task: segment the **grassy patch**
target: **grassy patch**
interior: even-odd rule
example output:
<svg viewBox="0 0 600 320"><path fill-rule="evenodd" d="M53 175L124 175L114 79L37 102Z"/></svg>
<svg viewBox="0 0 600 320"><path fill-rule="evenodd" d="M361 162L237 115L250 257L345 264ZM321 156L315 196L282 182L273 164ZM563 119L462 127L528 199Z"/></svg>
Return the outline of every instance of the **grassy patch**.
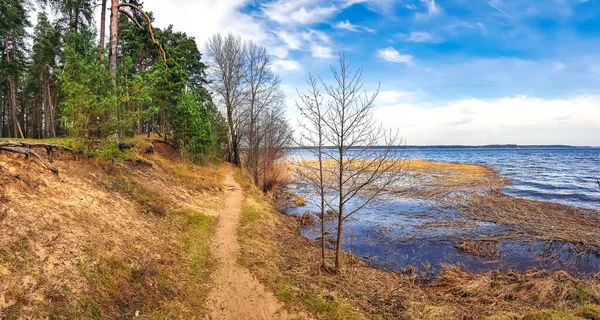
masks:
<svg viewBox="0 0 600 320"><path fill-rule="evenodd" d="M210 238L214 229L216 220L215 217L205 215L201 213L189 210L184 212L187 224L187 232L185 238L184 247L191 270L192 275L203 280L210 270L211 260L211 253L209 245Z"/></svg>
<svg viewBox="0 0 600 320"><path fill-rule="evenodd" d="M565 312L555 310L544 310L538 312L530 313L526 315L521 319L524 320L574 320L579 318L577 317L563 313Z"/></svg>
<svg viewBox="0 0 600 320"><path fill-rule="evenodd" d="M308 311L316 315L320 318L335 320L354 319L363 319L360 313L350 308L348 304L343 301L335 301L332 296L324 296L316 294L310 294L301 299Z"/></svg>

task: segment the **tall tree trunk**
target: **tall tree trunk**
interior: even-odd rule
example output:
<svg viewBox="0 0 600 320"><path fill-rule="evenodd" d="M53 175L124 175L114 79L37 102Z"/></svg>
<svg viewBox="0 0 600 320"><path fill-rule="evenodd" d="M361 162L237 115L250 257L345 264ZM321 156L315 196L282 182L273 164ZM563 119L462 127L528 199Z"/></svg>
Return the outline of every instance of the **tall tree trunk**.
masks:
<svg viewBox="0 0 600 320"><path fill-rule="evenodd" d="M5 111L4 104L4 93L0 88L0 108L1 112L0 123L0 137L3 137L3 132L4 126L5 116L4 109ZM0 74L0 82L1 84L3 80Z"/></svg>
<svg viewBox="0 0 600 320"><path fill-rule="evenodd" d="M76 8L75 9L75 18L74 27L76 33L78 31L79 21L80 8L78 7Z"/></svg>
<svg viewBox="0 0 600 320"><path fill-rule="evenodd" d="M103 60L104 58L105 36L105 28L106 10L107 0L102 0L101 9L100 39L100 59Z"/></svg>
<svg viewBox="0 0 600 320"><path fill-rule="evenodd" d="M25 95L24 80L22 80L20 84L21 84L21 118L23 125L23 129L22 127L23 132L21 134L26 136L30 136L28 134L29 125L28 124L28 114L26 106Z"/></svg>
<svg viewBox="0 0 600 320"><path fill-rule="evenodd" d="M6 78L8 79L9 87L9 121L10 137L18 137L19 135L18 121L17 110L16 85L14 75L10 75Z"/></svg>
<svg viewBox="0 0 600 320"><path fill-rule="evenodd" d="M119 1L117 0L111 0L111 5L110 28L110 40L109 63L109 71L113 78L113 83L114 91L116 94L117 65L117 59L118 25L118 19L119 7L118 9Z"/></svg>
<svg viewBox="0 0 600 320"><path fill-rule="evenodd" d="M54 109L52 104L52 100L49 81L46 81L46 88L45 92L47 96L46 100L47 104L48 114L48 119L49 137L53 137L52 138L56 137L55 118L55 114Z"/></svg>
<svg viewBox="0 0 600 320"><path fill-rule="evenodd" d="M32 137L36 139L38 138L37 123L37 117L38 119L37 110L38 106L37 105L37 95L35 94L33 95L32 104L32 110L31 121Z"/></svg>
<svg viewBox="0 0 600 320"><path fill-rule="evenodd" d="M69 31L72 32L74 31L73 16L73 9L69 9Z"/></svg>
<svg viewBox="0 0 600 320"><path fill-rule="evenodd" d="M42 97L41 102L43 110L44 124L46 125L43 125L42 137L48 137L48 129L49 123L47 103L47 96L45 92L45 86L43 72L43 67L40 68L39 80L40 86L39 91Z"/></svg>
<svg viewBox="0 0 600 320"><path fill-rule="evenodd" d="M14 75L8 75L7 79L9 86L9 97L8 116L9 130L8 135L12 137L18 137L18 125L17 110L16 89L16 85ZM4 40L5 50L5 54L7 66L11 64L10 56L9 41L9 35L6 31Z"/></svg>

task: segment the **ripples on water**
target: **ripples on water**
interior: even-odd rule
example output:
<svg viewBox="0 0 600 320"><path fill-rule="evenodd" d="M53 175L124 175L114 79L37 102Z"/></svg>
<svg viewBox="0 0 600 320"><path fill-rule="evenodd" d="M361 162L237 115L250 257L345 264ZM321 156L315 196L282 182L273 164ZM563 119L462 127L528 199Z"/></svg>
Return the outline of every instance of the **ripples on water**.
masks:
<svg viewBox="0 0 600 320"><path fill-rule="evenodd" d="M503 241L499 243L501 254L497 259L478 257L459 252L455 247L459 239L497 234L508 231L507 227L464 219L451 210L441 210L435 203L414 199L397 198L380 201L347 220L343 237L343 249L349 251L377 266L398 272L411 265L437 273L443 264L461 263L468 271L478 271L510 268L524 270L534 267L545 269L570 269L575 273L594 274L599 271L600 257L592 253L579 253L569 243L556 243ZM496 169L499 174L512 180L512 185L504 188L504 192L510 195L530 199L555 202L600 211L600 187L597 182L600 178L600 148L450 148L436 149L406 149L406 159L422 159L434 161L480 164ZM317 199L318 195L313 188L301 185L289 185L290 190L301 194L307 199ZM286 213L299 216L308 211L316 212L319 208L309 202L307 207L289 207ZM314 240L320 236L316 224L305 228L302 232L304 236ZM297 149L292 155L293 159L311 159ZM328 222L329 237L333 238L335 227L333 219Z"/></svg>
<svg viewBox="0 0 600 320"><path fill-rule="evenodd" d="M582 147L537 147L515 148L417 148L407 147L405 153L406 159L422 159L431 161L452 162L471 164L481 164L497 170L499 174L512 180L512 185L504 188L504 192L510 195L529 199L547 201L600 211L600 187L597 183L600 179L600 148ZM295 159L300 158L309 159L309 154L300 150L295 150L292 155Z"/></svg>

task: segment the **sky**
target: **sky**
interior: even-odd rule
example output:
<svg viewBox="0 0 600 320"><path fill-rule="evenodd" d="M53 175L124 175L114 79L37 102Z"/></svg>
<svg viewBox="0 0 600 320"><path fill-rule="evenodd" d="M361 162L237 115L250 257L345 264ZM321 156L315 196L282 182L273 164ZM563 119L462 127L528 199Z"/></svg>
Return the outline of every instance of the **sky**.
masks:
<svg viewBox="0 0 600 320"><path fill-rule="evenodd" d="M144 0L144 9L154 12L156 27L166 27L172 23L174 29L195 37L203 53L206 38L216 33L232 32L266 47L273 58L273 67L280 77L287 97L288 118L297 130L296 90L305 91L308 73L320 76L327 82L330 77L329 65L337 63L338 54L344 54L354 68L363 68L366 91L372 92L380 85L380 92L376 101L375 116L386 127L398 131L406 143L412 145L547 144L600 145L600 0L332 0L271 0L267 1L233 0Z"/></svg>

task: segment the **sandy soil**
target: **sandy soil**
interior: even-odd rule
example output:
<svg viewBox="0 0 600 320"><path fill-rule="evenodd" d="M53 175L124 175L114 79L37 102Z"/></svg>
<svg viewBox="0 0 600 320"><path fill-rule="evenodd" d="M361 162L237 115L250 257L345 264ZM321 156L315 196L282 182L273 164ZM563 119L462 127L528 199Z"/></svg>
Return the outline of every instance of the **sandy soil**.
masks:
<svg viewBox="0 0 600 320"><path fill-rule="evenodd" d="M284 309L271 292L267 291L263 285L247 270L236 264L236 256L239 249L239 245L236 234L239 223L244 194L240 186L233 178L233 167L228 167L225 183L225 187L228 193L225 205L219 214L219 222L213 239L213 254L219 261L217 269L213 275L213 286L207 303L208 311L207 319L287 319L292 317Z"/></svg>

